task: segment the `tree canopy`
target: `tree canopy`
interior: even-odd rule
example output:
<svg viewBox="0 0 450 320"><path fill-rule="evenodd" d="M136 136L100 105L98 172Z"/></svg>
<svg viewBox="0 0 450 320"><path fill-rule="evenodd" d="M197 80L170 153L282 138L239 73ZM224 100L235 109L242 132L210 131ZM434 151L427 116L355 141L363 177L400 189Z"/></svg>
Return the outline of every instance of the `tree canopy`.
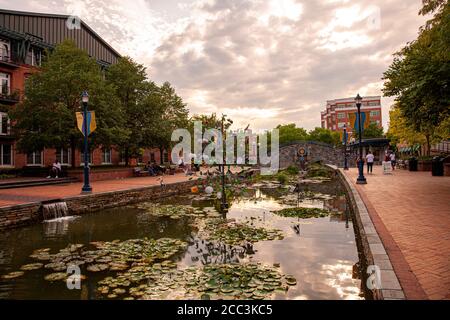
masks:
<svg viewBox="0 0 450 320"><path fill-rule="evenodd" d="M404 118L413 129L429 137L433 136L435 129L450 118L450 8L448 0L424 0L424 6L420 14L436 13L434 16L420 32L418 39L410 43L399 52L395 54L393 63L385 73L383 78L385 82L383 91L386 96L393 96L396 100L396 105Z"/></svg>
<svg viewBox="0 0 450 320"><path fill-rule="evenodd" d="M55 148L70 147L74 149L79 145L82 139L82 133L77 129L75 113L81 110L81 93L86 90L90 94L89 109L96 112L97 120L97 129L90 138L92 146L110 146L118 143L126 134L123 129L123 116L116 97L113 88L104 81L100 67L85 51L77 48L73 41L67 40L54 49L43 63L41 71L33 74L27 79L25 89L25 99L9 114L14 124L14 132L18 139L18 149L24 152L40 151L46 148ZM72 161L74 161L74 152L72 152Z"/></svg>
<svg viewBox="0 0 450 320"><path fill-rule="evenodd" d="M97 62L84 51L77 48L74 42L67 40L50 52L44 62L40 71L35 73L26 81L25 98L9 115L15 124L14 131L18 139L18 149L26 153L43 150L45 148L56 148L69 147L74 150L81 145L82 135L77 128L75 113L81 110L81 92L88 91L90 97L89 110L96 111L97 129L90 137L90 147L115 147L122 151L128 163L128 158L140 155L141 149L154 147L169 148L173 129L187 127L188 111L185 104L168 82L159 86L148 79L145 67L126 57L119 59L118 63L109 67L106 72L102 71ZM76 154L72 151L72 164Z"/></svg>

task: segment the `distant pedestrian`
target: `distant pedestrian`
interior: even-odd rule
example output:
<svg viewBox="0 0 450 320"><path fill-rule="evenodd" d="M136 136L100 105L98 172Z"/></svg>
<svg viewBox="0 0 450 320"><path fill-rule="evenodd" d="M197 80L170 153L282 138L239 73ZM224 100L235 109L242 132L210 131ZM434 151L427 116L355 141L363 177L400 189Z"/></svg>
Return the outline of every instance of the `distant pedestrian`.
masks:
<svg viewBox="0 0 450 320"><path fill-rule="evenodd" d="M369 150L369 152L366 157L368 172L368 173L372 174L373 173L373 169L374 159L375 158L373 154Z"/></svg>
<svg viewBox="0 0 450 320"><path fill-rule="evenodd" d="M49 176L47 178L49 179L53 177L57 179L58 179L60 174L61 174L62 168L60 162L58 160L54 160L56 161L52 164L52 166L50 170Z"/></svg>
<svg viewBox="0 0 450 320"><path fill-rule="evenodd" d="M392 152L390 156L391 166L392 164L392 168L393 172L395 170L396 162L396 156L394 152Z"/></svg>

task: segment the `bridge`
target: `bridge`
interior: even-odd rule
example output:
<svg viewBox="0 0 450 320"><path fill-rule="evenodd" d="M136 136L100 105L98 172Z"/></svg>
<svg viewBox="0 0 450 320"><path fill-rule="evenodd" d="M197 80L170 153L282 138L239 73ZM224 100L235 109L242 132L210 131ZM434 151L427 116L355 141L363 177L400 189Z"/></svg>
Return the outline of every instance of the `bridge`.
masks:
<svg viewBox="0 0 450 320"><path fill-rule="evenodd" d="M280 168L286 168L290 166L300 166L302 157L304 158L307 163L316 162L321 162L325 164L331 164L339 167L343 167L344 161L344 152L343 148L324 143L313 141L294 141L280 146Z"/></svg>

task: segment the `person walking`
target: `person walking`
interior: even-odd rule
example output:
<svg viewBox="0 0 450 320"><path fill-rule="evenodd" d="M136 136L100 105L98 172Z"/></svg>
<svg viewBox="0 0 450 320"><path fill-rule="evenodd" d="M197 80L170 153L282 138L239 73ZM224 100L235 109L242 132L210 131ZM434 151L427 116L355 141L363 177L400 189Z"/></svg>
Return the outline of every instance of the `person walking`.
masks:
<svg viewBox="0 0 450 320"><path fill-rule="evenodd" d="M396 161L396 157L395 152L392 152L390 155L390 159L392 167L392 170L395 171Z"/></svg>
<svg viewBox="0 0 450 320"><path fill-rule="evenodd" d="M368 170L368 173L372 174L373 173L373 169L374 159L375 158L372 152L370 150L366 157L367 166Z"/></svg>

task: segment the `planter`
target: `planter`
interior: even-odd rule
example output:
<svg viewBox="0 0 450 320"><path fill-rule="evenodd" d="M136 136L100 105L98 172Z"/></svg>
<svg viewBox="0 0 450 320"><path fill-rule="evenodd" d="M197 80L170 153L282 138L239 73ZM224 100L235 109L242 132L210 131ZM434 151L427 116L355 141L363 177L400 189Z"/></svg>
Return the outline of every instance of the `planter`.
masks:
<svg viewBox="0 0 450 320"><path fill-rule="evenodd" d="M424 161L423 160L418 162L418 171L432 172L432 161L428 160Z"/></svg>
<svg viewBox="0 0 450 320"><path fill-rule="evenodd" d="M450 163L446 163L445 165L444 163L444 176L450 176Z"/></svg>
<svg viewBox="0 0 450 320"><path fill-rule="evenodd" d="M90 174L90 181L97 181L112 180L123 179L133 177L133 168L92 168ZM83 181L83 169L77 169L73 170L68 170L68 177L75 177L78 181Z"/></svg>

